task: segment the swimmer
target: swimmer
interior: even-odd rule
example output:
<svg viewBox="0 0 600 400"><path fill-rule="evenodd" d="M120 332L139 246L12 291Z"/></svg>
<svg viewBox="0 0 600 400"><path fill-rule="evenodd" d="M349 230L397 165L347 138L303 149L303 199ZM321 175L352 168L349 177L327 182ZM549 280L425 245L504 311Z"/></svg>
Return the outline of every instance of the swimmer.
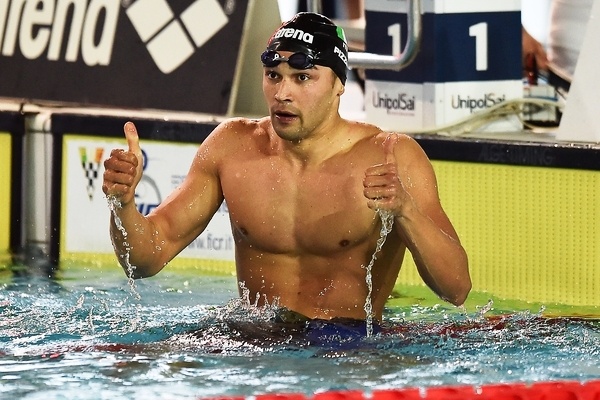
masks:
<svg viewBox="0 0 600 400"><path fill-rule="evenodd" d="M204 230L223 201L227 203L234 240L237 277L253 298L258 295L261 302L274 303L310 319L331 320L336 318L367 319L364 308L368 288L365 280L366 270L380 235L381 221L376 211L381 210L394 215L394 225L372 268L372 317L381 322L384 306L395 284L406 249L410 251L424 282L441 298L455 305L463 304L471 288L467 255L452 224L440 204L436 179L431 163L417 142L407 135L385 132L373 125L342 119L338 110L346 82L348 51L343 31L327 18L315 13L300 13L275 31L260 58L264 68L262 84L270 115L260 119L233 118L220 123L200 146L183 183L147 216L140 215L135 204L134 191L142 176L142 158L137 130L129 121L123 126L129 150L113 150L104 164L103 192L122 204L111 215L111 236L118 259L126 269L127 251L135 279L149 277L158 273ZM127 233L126 239L114 221L119 219Z"/></svg>

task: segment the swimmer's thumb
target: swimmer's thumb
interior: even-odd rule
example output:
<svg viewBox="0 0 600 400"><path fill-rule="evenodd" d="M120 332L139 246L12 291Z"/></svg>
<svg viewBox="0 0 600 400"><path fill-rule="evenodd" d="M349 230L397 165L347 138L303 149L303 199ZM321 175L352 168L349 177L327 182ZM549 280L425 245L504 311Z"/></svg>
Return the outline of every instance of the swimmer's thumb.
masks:
<svg viewBox="0 0 600 400"><path fill-rule="evenodd" d="M143 169L143 157L139 142L139 136L137 130L135 126L132 122L128 121L124 126L124 131L128 146L128 151L134 154L137 158L136 179L134 186L135 187L141 178Z"/></svg>
<svg viewBox="0 0 600 400"><path fill-rule="evenodd" d="M393 134L390 134L385 140L384 144L385 158L385 162L389 164L390 163L396 163L396 160L394 152L395 145L398 137Z"/></svg>
<svg viewBox="0 0 600 400"><path fill-rule="evenodd" d="M141 155L141 149L139 143L139 138L137 130L135 126L132 122L128 121L124 126L124 131L128 146L128 150L133 153L137 156Z"/></svg>

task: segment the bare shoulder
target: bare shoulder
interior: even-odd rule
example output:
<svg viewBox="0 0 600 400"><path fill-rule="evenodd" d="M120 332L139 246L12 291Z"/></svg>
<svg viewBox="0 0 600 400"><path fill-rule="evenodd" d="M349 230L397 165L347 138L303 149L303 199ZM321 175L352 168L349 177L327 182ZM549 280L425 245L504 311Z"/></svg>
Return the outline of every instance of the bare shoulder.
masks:
<svg viewBox="0 0 600 400"><path fill-rule="evenodd" d="M268 118L256 119L238 117L228 119L222 122L214 129L209 138L216 137L246 136L253 133L260 134L260 132L266 132L266 128L268 127Z"/></svg>
<svg viewBox="0 0 600 400"><path fill-rule="evenodd" d="M375 145L380 146L391 140L399 145L411 147L415 145L419 146L414 139L406 134L394 132L386 131L375 125L370 123L355 121L347 121L348 126L353 134L363 138Z"/></svg>
<svg viewBox="0 0 600 400"><path fill-rule="evenodd" d="M376 142L380 144L391 141L397 149L405 148L410 151L420 147L414 138L408 135L402 133L385 131L381 131L375 138Z"/></svg>
<svg viewBox="0 0 600 400"><path fill-rule="evenodd" d="M347 131L344 135L352 142L355 143L355 147L360 151L376 150L383 143L385 132L375 125L363 122L353 121L346 121Z"/></svg>
<svg viewBox="0 0 600 400"><path fill-rule="evenodd" d="M348 120L344 120L352 134L365 138L371 138L383 133L382 129L375 125L369 123L357 121Z"/></svg>
<svg viewBox="0 0 600 400"><path fill-rule="evenodd" d="M397 159L406 161L414 159L428 159L423 150L416 140L410 136L402 133L385 131L375 125L361 122L350 122L353 131L362 138L361 145L378 152L385 152L392 148Z"/></svg>
<svg viewBox="0 0 600 400"><path fill-rule="evenodd" d="M381 132L376 138L377 143L385 148L389 147L393 148L393 152L398 162L403 163L418 162L416 161L425 162L429 162L429 159L420 145L413 137L402 133L390 132Z"/></svg>
<svg viewBox="0 0 600 400"><path fill-rule="evenodd" d="M234 118L230 118L218 124L203 143L200 147L199 151L208 152L216 156L230 154L237 149L241 149L250 145L251 141L258 137L267 135L268 122L264 119Z"/></svg>

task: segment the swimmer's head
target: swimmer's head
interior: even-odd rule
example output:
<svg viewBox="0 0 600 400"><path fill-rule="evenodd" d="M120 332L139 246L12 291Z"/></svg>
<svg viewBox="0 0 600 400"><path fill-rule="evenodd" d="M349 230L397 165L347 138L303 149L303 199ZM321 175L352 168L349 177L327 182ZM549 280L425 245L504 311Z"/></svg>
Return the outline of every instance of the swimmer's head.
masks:
<svg viewBox="0 0 600 400"><path fill-rule="evenodd" d="M266 49L261 56L261 60L264 66L273 67L284 61L294 68L299 69L308 69L317 64L331 68L341 81L345 85L348 68L348 49L344 32L342 28L338 27L329 19L319 14L306 12L302 12L280 26L270 38ZM280 56L278 51L287 51L296 53L287 58Z"/></svg>

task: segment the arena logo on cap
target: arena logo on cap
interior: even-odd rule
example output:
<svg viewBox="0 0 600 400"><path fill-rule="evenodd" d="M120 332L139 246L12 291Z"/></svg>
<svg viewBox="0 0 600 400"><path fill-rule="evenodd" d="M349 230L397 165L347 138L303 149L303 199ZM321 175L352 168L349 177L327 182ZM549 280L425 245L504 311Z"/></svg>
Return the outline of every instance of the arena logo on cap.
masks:
<svg viewBox="0 0 600 400"><path fill-rule="evenodd" d="M276 32L274 39L283 37L297 39L305 42L311 44L313 43L314 37L312 34L303 31L299 29L291 28L283 28Z"/></svg>

